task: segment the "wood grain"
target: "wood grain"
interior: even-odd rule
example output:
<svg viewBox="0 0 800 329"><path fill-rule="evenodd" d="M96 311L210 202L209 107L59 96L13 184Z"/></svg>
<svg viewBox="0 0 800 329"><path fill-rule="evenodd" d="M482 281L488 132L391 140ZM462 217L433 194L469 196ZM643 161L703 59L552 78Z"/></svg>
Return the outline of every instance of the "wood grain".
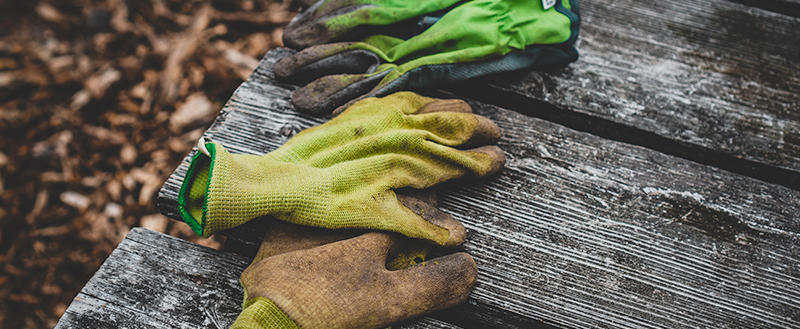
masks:
<svg viewBox="0 0 800 329"><path fill-rule="evenodd" d="M639 328L800 327L800 224L796 219L800 213L800 192L638 146L618 142L477 101L470 101L475 111L497 122L504 134L499 144L509 158L504 171L492 179L449 184L439 187L441 208L463 222L469 231L465 249L476 258L480 271L478 285L469 302L440 317L465 327L488 326L508 328L579 328L596 327ZM263 154L281 145L295 132L324 121L294 113L287 100L294 87L274 81L270 68L276 59L291 52L277 49L266 56L251 77L236 91L218 120L204 136L238 153ZM170 178L159 196L162 213L175 214L175 197L186 162ZM229 232L229 238L258 241L258 219L248 224L248 230Z"/></svg>
<svg viewBox="0 0 800 329"><path fill-rule="evenodd" d="M508 108L522 111L581 130L643 146L794 188L800 190L800 35L794 32L800 29L800 19L770 12L723 0L695 2L673 0L652 2L630 0L620 1L580 1L582 22L578 46L580 59L566 68L502 75L476 81L455 91L463 95Z"/></svg>
<svg viewBox="0 0 800 329"><path fill-rule="evenodd" d="M241 311L242 289L239 283L239 275L249 264L251 259L233 253L218 251L142 228L134 228L109 257L70 305L56 326L57 329L78 328L205 328L222 329L229 328ZM400 328L437 328L458 329L458 327L433 318L421 318L396 326Z"/></svg>

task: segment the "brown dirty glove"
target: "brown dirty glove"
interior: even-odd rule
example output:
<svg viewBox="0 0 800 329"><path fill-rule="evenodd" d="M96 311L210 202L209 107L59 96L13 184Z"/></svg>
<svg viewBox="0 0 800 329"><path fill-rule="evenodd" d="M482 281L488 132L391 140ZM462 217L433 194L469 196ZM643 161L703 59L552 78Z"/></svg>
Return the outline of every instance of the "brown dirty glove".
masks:
<svg viewBox="0 0 800 329"><path fill-rule="evenodd" d="M266 239L255 261L242 273L241 282L245 290L245 304L232 329L251 328L381 328L394 323L457 305L465 301L474 287L477 276L477 267L472 257L465 253L455 253L400 270L389 270L388 260L409 248L410 239L392 233L372 232L352 238L307 249L308 241L320 242L331 237L311 238L291 245L286 249L301 248L296 251L281 253L278 241ZM275 236L280 241L286 237ZM272 257L263 257L276 252Z"/></svg>

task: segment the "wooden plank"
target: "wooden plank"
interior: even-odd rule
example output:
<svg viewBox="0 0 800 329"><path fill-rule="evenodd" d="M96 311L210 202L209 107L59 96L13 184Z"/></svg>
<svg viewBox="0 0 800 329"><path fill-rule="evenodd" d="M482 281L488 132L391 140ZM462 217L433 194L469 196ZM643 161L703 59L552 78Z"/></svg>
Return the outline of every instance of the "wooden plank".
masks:
<svg viewBox="0 0 800 329"><path fill-rule="evenodd" d="M505 134L499 143L509 157L506 169L497 177L485 181L448 184L439 188L441 208L466 224L469 233L465 249L476 258L480 271L478 284L469 301L441 319L510 328L558 327L563 328L609 327L630 328L800 327L800 222L800 192L641 147L605 139L505 109L472 101L475 111L496 121ZM277 49L266 56L251 77L236 91L220 118L203 136L239 153L263 154L282 144L295 132L322 121L295 113L287 100L294 87L274 81L270 69L275 60L291 51ZM175 196L187 163L183 164L170 178L158 197L162 212L175 215ZM254 239L245 231L237 231L228 238ZM248 224L257 229L258 220Z"/></svg>
<svg viewBox="0 0 800 329"><path fill-rule="evenodd" d="M240 312L243 293L238 278L251 259L232 253L218 251L142 228L134 228L103 264L70 305L55 328L77 328L228 328ZM403 324L398 328L459 328L445 322L430 318L423 318Z"/></svg>
<svg viewBox="0 0 800 329"><path fill-rule="evenodd" d="M500 75L463 86L457 93L516 110L610 138L644 146L800 190L800 33L800 19L768 12L723 0L697 1L598 0L581 2L582 25L578 45L581 59L564 69Z"/></svg>
<svg viewBox="0 0 800 329"><path fill-rule="evenodd" d="M771 11L785 15L796 17L800 17L800 0L730 0L730 1Z"/></svg>

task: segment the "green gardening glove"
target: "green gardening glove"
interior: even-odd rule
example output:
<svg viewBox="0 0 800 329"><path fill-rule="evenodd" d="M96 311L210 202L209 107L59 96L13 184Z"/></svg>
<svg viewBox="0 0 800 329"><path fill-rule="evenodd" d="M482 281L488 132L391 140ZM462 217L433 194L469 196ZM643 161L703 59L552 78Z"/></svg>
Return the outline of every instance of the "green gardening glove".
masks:
<svg viewBox="0 0 800 329"><path fill-rule="evenodd" d="M354 40L373 34L376 27L387 27L393 24L425 15L435 14L439 11L446 10L463 0L322 0L313 2L311 6L297 15L283 31L285 45L290 48L298 50L314 45L339 41Z"/></svg>
<svg viewBox="0 0 800 329"><path fill-rule="evenodd" d="M301 225L328 228L353 228L387 230L426 240L438 245L451 246L462 243L466 235L462 224L451 218L425 218L414 212L394 191L403 188L423 189L460 177L483 177L501 170L505 157L497 146L485 146L500 139L499 128L488 119L472 114L468 105L461 100L437 100L405 92L382 98L372 98L356 103L341 115L324 124L301 132L281 147L263 156L230 154L220 144L205 143L209 155L198 152L193 158L179 193L179 209L184 220L201 236L208 236L218 231L239 225L255 217L271 215L281 220Z"/></svg>
<svg viewBox="0 0 800 329"><path fill-rule="evenodd" d="M387 266L390 259L406 248L410 242L407 238L394 234L379 232L372 232L345 240L269 256L265 251L272 251L278 244L265 238L256 260L243 272L240 280L245 292L245 301L242 311L231 328L236 329L333 328L381 328L394 323L457 305L465 301L474 287L477 277L477 267L472 257L465 253L457 253L420 263L407 268L394 270Z"/></svg>
<svg viewBox="0 0 800 329"><path fill-rule="evenodd" d="M430 16L414 17L423 27L435 22L423 32L408 38L377 34L376 25L385 24L384 15L371 15L370 9L379 10L383 6L346 6L353 1L322 0L303 13L300 18L289 24L284 35L284 43L302 51L279 60L273 68L278 79L307 85L293 92L292 101L298 111L315 115L337 114L354 101L366 97L381 97L397 91L447 85L480 76L532 67L564 64L577 60L578 53L573 46L577 38L579 26L577 0L474 0L461 2L438 18ZM382 2L377 0L361 0L356 3ZM351 36L369 35L363 38L347 38ZM364 8L353 12L351 8Z"/></svg>

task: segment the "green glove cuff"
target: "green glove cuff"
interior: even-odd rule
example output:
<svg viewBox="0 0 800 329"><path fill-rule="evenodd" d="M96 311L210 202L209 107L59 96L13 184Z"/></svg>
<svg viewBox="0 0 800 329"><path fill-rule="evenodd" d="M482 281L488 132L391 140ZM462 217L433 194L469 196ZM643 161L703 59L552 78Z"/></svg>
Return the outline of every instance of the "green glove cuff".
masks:
<svg viewBox="0 0 800 329"><path fill-rule="evenodd" d="M208 189L209 174L214 166L214 156L217 150L213 144L207 144L206 147L212 156L210 157L198 151L193 157L184 179L184 183L181 186L178 198L179 207L179 211L182 218L192 229L198 235L203 236L203 229L205 222L207 210L206 203L206 198L209 194Z"/></svg>
<svg viewBox="0 0 800 329"><path fill-rule="evenodd" d="M241 155L233 155L217 144L207 143L208 156L199 151L193 158L178 197L180 214L185 222L200 236L207 237L219 231L237 226L253 218L270 214L289 219L293 222L302 225L308 225L311 219L328 218L325 206L329 204L330 178L325 171L295 164L276 161L271 156Z"/></svg>
<svg viewBox="0 0 800 329"><path fill-rule="evenodd" d="M242 311L230 328L233 329L300 329L300 327L291 319L272 301L263 297L257 297L250 300L246 301Z"/></svg>

